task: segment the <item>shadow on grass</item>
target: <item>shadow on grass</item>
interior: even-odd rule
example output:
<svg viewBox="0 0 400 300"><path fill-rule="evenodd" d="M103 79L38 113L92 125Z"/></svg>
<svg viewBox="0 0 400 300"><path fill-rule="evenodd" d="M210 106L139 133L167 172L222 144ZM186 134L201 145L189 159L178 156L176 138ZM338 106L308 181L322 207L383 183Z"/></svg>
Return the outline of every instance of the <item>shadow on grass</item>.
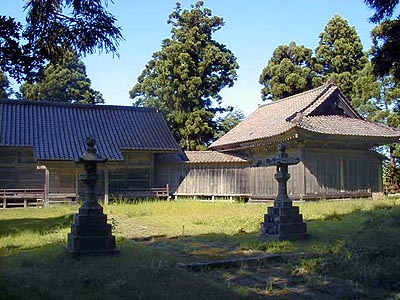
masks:
<svg viewBox="0 0 400 300"><path fill-rule="evenodd" d="M4 236L7 235L12 235L21 232L29 231L33 233L43 233L52 231L57 229L69 227L71 225L74 214L69 214L62 216L58 217L44 218L33 218L11 219L6 219L0 220L0 235Z"/></svg>
<svg viewBox="0 0 400 300"><path fill-rule="evenodd" d="M204 262L248 256L257 256L268 253L287 253L283 260L260 263L256 266L252 265L243 265L239 267L226 267L219 269L204 269L205 274L229 285L250 297L270 299L280 299L275 297L285 297L299 299L389 299L400 292L400 256L397 243L400 239L400 206L379 206L367 211L358 210L340 215L334 213L321 219L308 222L309 239L305 241L282 242L267 241L259 236L258 232L230 235L216 233L168 238L153 239L151 246L170 254L182 263ZM292 255L291 252L303 253L300 255Z"/></svg>
<svg viewBox="0 0 400 300"><path fill-rule="evenodd" d="M243 297L223 284L214 282L201 274L196 274L177 267L173 258L156 249L152 249L143 244L135 244L130 241L122 241L117 245L121 250L120 254L115 256L88 256L74 257L69 255L62 245L50 245L38 250L20 252L6 257L0 257L2 268L0 275L0 299L141 299L243 299Z"/></svg>
<svg viewBox="0 0 400 300"><path fill-rule="evenodd" d="M120 243L121 255L112 257L84 257L72 258L64 250L64 245L57 244L0 257L2 268L0 275L0 298L4 295L9 299L17 298L44 299L182 299L278 299L330 299L369 299L369 291L360 291L359 282L367 285L376 284L377 292L371 294L378 300L387 291L396 290L392 279L397 278L400 259L393 241L400 241L400 207L381 207L370 211L354 211L348 214L327 216L322 219L308 222L308 231L311 235L310 240L291 242L268 242L258 236L258 232L238 233L233 235L216 233L169 238L155 235L136 242L126 240ZM304 251L306 255L285 261L235 268L209 270L195 273L176 267L176 262L206 261L234 257L264 254L271 251L280 252ZM41 219L22 219L21 227L30 231L32 225L44 231L70 225L72 214L57 218ZM8 233L13 233L11 227L17 227L14 220L6 220Z"/></svg>

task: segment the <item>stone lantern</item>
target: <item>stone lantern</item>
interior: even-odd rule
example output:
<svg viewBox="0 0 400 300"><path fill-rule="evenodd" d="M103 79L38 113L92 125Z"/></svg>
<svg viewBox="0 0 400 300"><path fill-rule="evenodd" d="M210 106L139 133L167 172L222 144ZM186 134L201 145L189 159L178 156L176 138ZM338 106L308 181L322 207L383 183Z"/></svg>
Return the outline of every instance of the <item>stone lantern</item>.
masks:
<svg viewBox="0 0 400 300"><path fill-rule="evenodd" d="M78 214L75 214L73 222L71 226L71 233L68 234L68 239L67 248L71 254L113 254L117 252L115 238L111 233L111 225L107 223L107 216L103 212L103 207L97 202L96 197L97 164L104 163L108 160L103 158L97 153L95 146L96 141L93 137L89 137L86 142L87 144L87 149L83 155L75 162L84 166L84 171L79 178L85 184L85 191L84 200Z"/></svg>
<svg viewBox="0 0 400 300"><path fill-rule="evenodd" d="M261 225L261 235L280 240L293 239L303 239L307 237L306 229L306 225L301 214L299 214L299 207L292 206L292 200L288 197L287 190L287 182L290 177L288 170L288 165L295 165L300 162L299 158L289 157L286 151L286 145L282 143L277 146L279 152L277 157L267 161L267 165L272 166L276 166L277 174L276 172L275 177L278 182L278 194L274 202L273 207L268 207L268 212L264 217L264 221Z"/></svg>

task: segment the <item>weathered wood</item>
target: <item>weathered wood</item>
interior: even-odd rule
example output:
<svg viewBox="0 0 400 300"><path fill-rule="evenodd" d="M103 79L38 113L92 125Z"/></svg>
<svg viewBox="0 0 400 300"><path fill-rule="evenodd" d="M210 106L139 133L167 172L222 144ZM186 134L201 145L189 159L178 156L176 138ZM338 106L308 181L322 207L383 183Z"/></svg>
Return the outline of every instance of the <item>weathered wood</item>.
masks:
<svg viewBox="0 0 400 300"><path fill-rule="evenodd" d="M108 171L108 167L106 166L104 170L104 205L108 205L109 201L109 180Z"/></svg>
<svg viewBox="0 0 400 300"><path fill-rule="evenodd" d="M37 163L34 158L32 148L26 147L0 147L0 188L7 189L27 188L36 189L43 188L44 172L43 170L37 170Z"/></svg>
<svg viewBox="0 0 400 300"><path fill-rule="evenodd" d="M45 176L44 193L44 207L48 207L49 205L49 198L50 188L49 190L50 184L50 176L49 171L46 167L45 170Z"/></svg>
<svg viewBox="0 0 400 300"><path fill-rule="evenodd" d="M160 198L168 198L170 195L169 187L168 183L165 187L143 188L128 188L121 190L113 190L112 195L114 197L136 198L150 197L153 198L153 197Z"/></svg>
<svg viewBox="0 0 400 300"><path fill-rule="evenodd" d="M291 177L288 182L288 193L290 198L297 199L341 198L350 196L359 197L369 197L372 192L378 192L382 190L382 177L381 158L375 153L369 150L318 148L299 147L288 150L289 156L300 157L301 161L299 165L290 167ZM272 157L273 153L266 152L264 148L260 147L243 154L251 161L247 164L223 163L169 163L161 164L155 169L156 181L158 185L169 183L171 187L171 194L178 196L205 196L210 197L215 196L244 195L256 200L273 199L277 196L277 185L274 179L274 168L265 165L266 160Z"/></svg>
<svg viewBox="0 0 400 300"><path fill-rule="evenodd" d="M43 200L44 196L44 189L0 189L0 199L2 199L2 208L4 209L10 206L17 206L28 207L32 202L36 202L35 206L39 200Z"/></svg>

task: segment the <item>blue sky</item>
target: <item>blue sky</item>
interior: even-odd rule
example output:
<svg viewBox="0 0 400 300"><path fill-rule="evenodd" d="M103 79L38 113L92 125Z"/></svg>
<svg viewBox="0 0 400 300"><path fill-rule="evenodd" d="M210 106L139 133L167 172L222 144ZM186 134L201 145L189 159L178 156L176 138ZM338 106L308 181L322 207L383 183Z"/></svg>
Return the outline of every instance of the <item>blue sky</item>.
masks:
<svg viewBox="0 0 400 300"><path fill-rule="evenodd" d="M211 9L214 15L224 17L225 25L213 37L218 41L226 45L236 56L239 64L238 79L232 88L225 88L222 92L223 104L241 108L247 116L262 103L260 95L261 86L258 82L259 75L271 56L274 49L293 40L298 44L315 49L319 41L319 35L333 15L338 14L347 19L350 25L355 27L362 41L365 51L371 47L370 32L374 26L367 20L374 12L368 9L362 0L289 0L285 1L279 0L205 0L205 6ZM87 68L87 73L92 82L92 87L102 93L108 105L131 105L133 101L129 97L128 91L132 88L145 65L151 58L153 52L160 50L162 40L170 36L171 26L166 23L169 14L175 9L175 0L114 0L114 4L109 2L108 8L118 20L118 25L122 27L125 40L121 42L119 50L120 58L114 57L110 54L94 54L83 59ZM14 17L20 21L24 21L23 0L1 0L0 5L1 14ZM183 8L189 8L195 1L181 1Z"/></svg>

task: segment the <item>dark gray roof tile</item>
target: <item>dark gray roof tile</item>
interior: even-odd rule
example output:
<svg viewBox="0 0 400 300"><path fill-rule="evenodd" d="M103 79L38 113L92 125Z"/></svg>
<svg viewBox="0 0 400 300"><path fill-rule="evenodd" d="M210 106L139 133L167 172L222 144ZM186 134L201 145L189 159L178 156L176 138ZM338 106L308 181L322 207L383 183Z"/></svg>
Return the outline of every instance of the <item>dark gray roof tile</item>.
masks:
<svg viewBox="0 0 400 300"><path fill-rule="evenodd" d="M85 140L91 134L96 140L99 153L109 160L123 160L121 149L125 149L149 151L177 151L179 146L173 137L161 113L155 109L120 106L70 104L48 102L9 100L0 100L0 146L29 146L33 147L35 158L45 160L72 160L81 156L86 147Z"/></svg>

